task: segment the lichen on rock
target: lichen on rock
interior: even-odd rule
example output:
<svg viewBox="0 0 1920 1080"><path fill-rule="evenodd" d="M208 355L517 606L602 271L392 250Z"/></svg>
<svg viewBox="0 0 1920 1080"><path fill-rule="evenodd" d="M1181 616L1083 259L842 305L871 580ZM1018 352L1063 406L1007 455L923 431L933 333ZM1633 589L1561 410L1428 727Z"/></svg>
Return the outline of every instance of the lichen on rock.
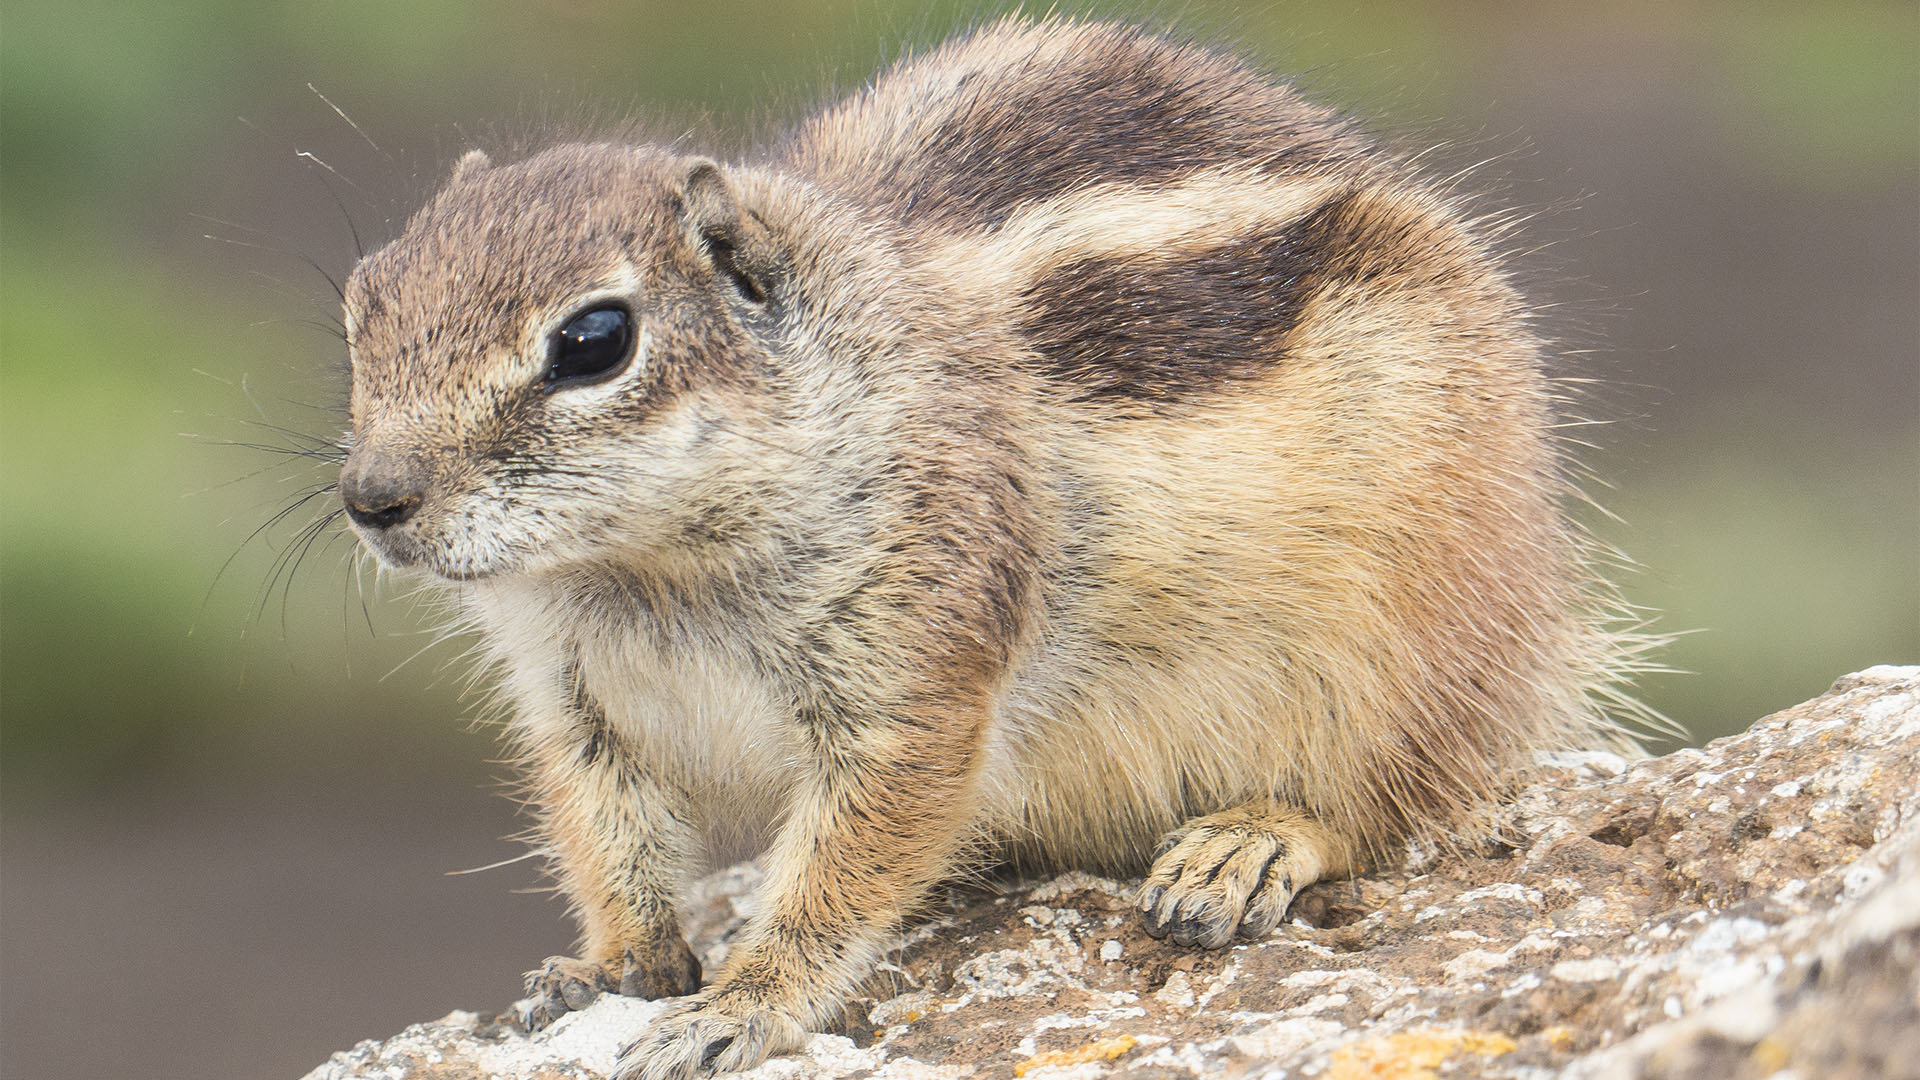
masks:
<svg viewBox="0 0 1920 1080"><path fill-rule="evenodd" d="M1920 1077L1920 667L1877 667L1840 679L1826 696L1763 719L1742 735L1628 765L1610 754L1559 755L1503 809L1498 841L1306 889L1286 923L1267 938L1208 953L1148 938L1130 904L1131 884L1074 873L992 894L956 891L932 921L911 929L837 1032L815 1036L802 1055L771 1061L743 1077L883 1077L917 1080L1021 1075L1028 1078L1272 1076L1614 1080L1696 1077ZM665 1005L609 996L532 1037L466 1012L337 1054L306 1080L455 1080L485 1077L594 1080ZM757 882L751 867L738 867L704 882L687 923L711 971Z"/></svg>

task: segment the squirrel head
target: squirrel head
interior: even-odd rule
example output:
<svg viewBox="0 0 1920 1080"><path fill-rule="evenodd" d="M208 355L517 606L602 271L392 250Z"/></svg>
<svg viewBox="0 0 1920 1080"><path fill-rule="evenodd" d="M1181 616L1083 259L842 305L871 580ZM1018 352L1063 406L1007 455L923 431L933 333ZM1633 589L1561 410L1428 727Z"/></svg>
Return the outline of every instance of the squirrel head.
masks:
<svg viewBox="0 0 1920 1080"><path fill-rule="evenodd" d="M750 191L719 164L649 148L578 144L556 147L513 165L495 166L478 150L463 156L444 187L388 245L361 260L344 289L351 377L351 439L339 489L355 528L385 564L458 580L546 570L675 547L688 536L724 533L739 487L755 476L753 433L777 409L765 400L782 318L788 256Z"/></svg>

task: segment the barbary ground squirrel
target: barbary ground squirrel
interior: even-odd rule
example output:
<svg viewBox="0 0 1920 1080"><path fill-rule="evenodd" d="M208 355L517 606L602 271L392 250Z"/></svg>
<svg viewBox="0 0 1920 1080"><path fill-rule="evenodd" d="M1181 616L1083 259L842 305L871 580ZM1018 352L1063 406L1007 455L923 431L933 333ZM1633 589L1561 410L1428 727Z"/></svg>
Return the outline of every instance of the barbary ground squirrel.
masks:
<svg viewBox="0 0 1920 1080"><path fill-rule="evenodd" d="M555 876L582 926L582 952L531 974L527 1018L543 1024L598 992L698 996L624 1051L620 1077L675 1077L743 1068L793 1048L837 1010L934 885L982 862L1147 875L1138 900L1149 931L1210 948L1275 927L1296 891L1413 838L1455 836L1537 750L1628 741L1606 713L1644 640L1612 627L1616 603L1575 526L1542 345L1487 226L1460 197L1343 120L1224 54L1127 27L1053 17L997 23L897 66L757 157L731 164L646 145L565 144L503 166L474 151L396 239L358 264L346 291L352 435L339 489L357 530L382 562L448 582L515 710L510 726ZM676 924L675 900L701 860L764 851L766 884L748 927L708 984Z"/></svg>

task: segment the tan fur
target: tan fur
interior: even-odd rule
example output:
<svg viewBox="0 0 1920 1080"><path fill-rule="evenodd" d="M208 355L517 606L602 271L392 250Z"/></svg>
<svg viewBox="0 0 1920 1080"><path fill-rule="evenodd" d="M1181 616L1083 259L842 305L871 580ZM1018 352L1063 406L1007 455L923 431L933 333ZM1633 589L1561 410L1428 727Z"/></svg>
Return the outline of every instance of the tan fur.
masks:
<svg viewBox="0 0 1920 1080"><path fill-rule="evenodd" d="M662 996L699 985L671 905L702 858L766 851L764 897L723 971L678 1015L628 1048L622 1077L667 1077L752 1066L831 1017L931 886L983 858L1149 876L1140 901L1150 931L1211 946L1274 927L1295 891L1409 839L1454 836L1542 748L1631 742L1602 713L1642 643L1608 629L1611 601L1571 524L1541 346L1497 256L1458 202L1339 120L1225 56L1123 28L1059 19L1002 22L899 67L759 160L724 166L654 148L567 144L508 166L471 154L400 238L358 267L348 288L354 434L342 494L379 557L450 581L517 711L512 727L555 875L582 923L582 958L557 958L531 976L527 1019L540 1024L606 990ZM630 362L562 379L556 334L607 304L631 318Z"/></svg>

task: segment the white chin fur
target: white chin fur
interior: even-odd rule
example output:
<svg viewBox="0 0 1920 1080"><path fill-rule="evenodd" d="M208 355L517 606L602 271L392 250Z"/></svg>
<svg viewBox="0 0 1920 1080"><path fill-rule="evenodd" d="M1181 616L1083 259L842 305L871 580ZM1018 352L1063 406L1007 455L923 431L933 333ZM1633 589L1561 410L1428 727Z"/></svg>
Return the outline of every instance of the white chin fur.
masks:
<svg viewBox="0 0 1920 1080"><path fill-rule="evenodd" d="M426 575L449 582L466 582L519 570L521 560L510 558L505 551L464 551L424 542L410 531L399 534L380 533L372 534L356 527L355 531L365 548L372 553L383 569L402 573Z"/></svg>

